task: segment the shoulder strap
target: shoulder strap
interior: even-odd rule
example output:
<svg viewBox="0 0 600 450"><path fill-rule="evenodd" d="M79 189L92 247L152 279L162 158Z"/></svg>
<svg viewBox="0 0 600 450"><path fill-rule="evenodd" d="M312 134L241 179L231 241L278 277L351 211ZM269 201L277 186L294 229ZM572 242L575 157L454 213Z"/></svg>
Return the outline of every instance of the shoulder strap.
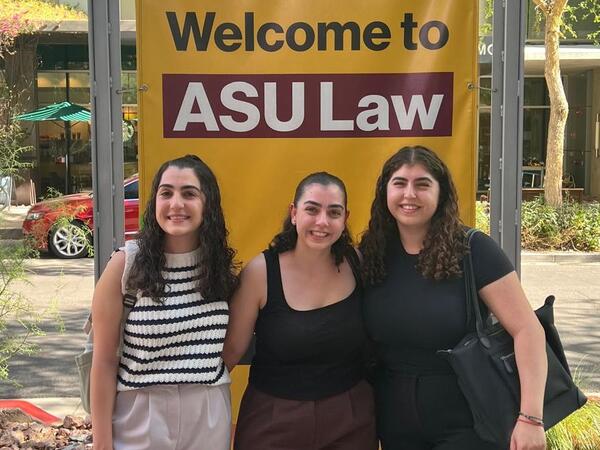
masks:
<svg viewBox="0 0 600 450"><path fill-rule="evenodd" d="M267 273L267 299L265 307L263 307L263 311L267 308L273 307L276 303L281 303L284 298L284 294L280 268L279 255L275 250L269 248L262 252L265 258Z"/></svg>
<svg viewBox="0 0 600 450"><path fill-rule="evenodd" d="M120 343L118 351L118 355L122 354L123 340L123 335L126 321L130 312L137 300L137 295L131 292L126 289L126 283L129 272L137 251L137 242L128 240L124 246L114 250L113 254L118 251L124 251L126 259L121 284L121 290L123 294L123 309L120 326ZM89 344L93 343L93 337L92 316L90 312L86 321L83 327L83 331L88 335L87 343Z"/></svg>
<svg viewBox="0 0 600 450"><path fill-rule="evenodd" d="M121 281L121 291L124 297L124 305L131 305L132 308L137 298L136 293L127 288L127 281L137 253L139 248L136 240L130 240L125 242L125 245L118 250L125 252L125 264Z"/></svg>
<svg viewBox="0 0 600 450"><path fill-rule="evenodd" d="M475 327L480 341L485 347L489 347L490 343L484 332L484 323L481 314L473 267L471 248L471 242L474 235L480 231L471 227L466 234L466 240L468 248L468 252L463 259L463 268L465 284L467 317L467 323L470 324L472 320L470 315L474 313Z"/></svg>

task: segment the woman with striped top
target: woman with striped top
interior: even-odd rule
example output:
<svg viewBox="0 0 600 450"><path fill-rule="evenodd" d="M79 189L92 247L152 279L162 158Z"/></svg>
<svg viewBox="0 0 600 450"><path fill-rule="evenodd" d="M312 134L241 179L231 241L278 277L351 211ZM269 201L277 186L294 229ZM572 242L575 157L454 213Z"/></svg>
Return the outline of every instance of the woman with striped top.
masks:
<svg viewBox="0 0 600 450"><path fill-rule="evenodd" d="M94 449L198 449L227 450L230 445L230 377L221 357L228 319L228 300L237 283L234 250L229 247L216 177L197 156L188 155L164 163L154 177L151 194L144 216L144 225L136 241L129 241L124 250L114 253L97 284L92 305L94 322L95 344L91 377L91 397ZM126 292L135 294L134 304L125 323L122 356L116 356L120 341L119 326L123 309L123 297Z"/></svg>

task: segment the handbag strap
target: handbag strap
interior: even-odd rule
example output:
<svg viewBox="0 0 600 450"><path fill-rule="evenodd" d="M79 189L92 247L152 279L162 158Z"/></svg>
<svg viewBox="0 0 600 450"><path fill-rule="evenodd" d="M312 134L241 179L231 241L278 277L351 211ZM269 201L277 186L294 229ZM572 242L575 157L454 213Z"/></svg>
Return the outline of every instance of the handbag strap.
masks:
<svg viewBox="0 0 600 450"><path fill-rule="evenodd" d="M122 299L123 309L120 323L119 344L116 355L121 356L124 343L124 333L125 325L131 310L135 305L137 301L137 295L132 291L128 291L124 293ZM86 346L92 348L94 337L91 311L83 327L83 331L87 336ZM113 251L112 255L118 251L125 251L126 247L122 247Z"/></svg>
<svg viewBox="0 0 600 450"><path fill-rule="evenodd" d="M473 236L480 231L472 227L466 234L466 240L468 251L463 260L463 272L465 283L467 318L467 323L471 323L471 314L474 314L476 332L481 342L486 348L490 348L490 343L484 330L484 325L481 313L475 279L472 260L471 243Z"/></svg>

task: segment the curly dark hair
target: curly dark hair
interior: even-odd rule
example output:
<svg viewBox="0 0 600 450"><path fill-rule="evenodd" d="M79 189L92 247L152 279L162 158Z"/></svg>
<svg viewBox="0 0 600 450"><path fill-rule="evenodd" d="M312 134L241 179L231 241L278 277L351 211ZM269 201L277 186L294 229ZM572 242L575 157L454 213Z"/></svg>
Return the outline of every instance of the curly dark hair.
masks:
<svg viewBox="0 0 600 450"><path fill-rule="evenodd" d="M347 208L347 193L345 185L341 179L333 175L326 172L317 172L308 175L300 181L295 191L293 202L295 207L309 185L318 184L325 186L332 185L339 187L343 195L344 207ZM296 228L292 223L290 212L284 220L282 229L271 241L269 248L277 253L282 253L294 249L296 245L298 236ZM340 238L331 246L331 254L333 255L336 266L338 266L343 262L344 258L353 252L353 240L346 224Z"/></svg>
<svg viewBox="0 0 600 450"><path fill-rule="evenodd" d="M437 208L433 216L420 253L418 257L417 268L424 277L439 280L457 277L462 274L461 261L467 251L465 229L459 217L457 192L448 168L440 158L430 149L420 146L408 146L401 149L387 160L377 181L374 199L371 208L371 216L367 230L363 233L359 248L363 256L362 274L366 284L378 284L386 277L385 255L392 242L397 242L399 232L395 220L387 207L387 185L392 175L401 167L406 164L410 166L420 164L430 173L439 184L440 190Z"/></svg>
<svg viewBox="0 0 600 450"><path fill-rule="evenodd" d="M235 260L236 251L228 245L227 238L228 234L221 206L221 197L216 177L207 165L196 155L187 155L163 163L153 178L151 196L147 203L143 219L143 226L137 236L139 249L132 265L127 283L127 289L140 290L144 296L151 297L154 301L161 302L161 298L165 292L165 280L162 275L166 260L164 252L165 233L156 220L156 198L162 175L168 168L173 167L182 169L189 168L193 170L199 181L204 200L202 223L197 231L200 251L199 261L200 273L196 289L208 300L229 300L238 283L238 264Z"/></svg>

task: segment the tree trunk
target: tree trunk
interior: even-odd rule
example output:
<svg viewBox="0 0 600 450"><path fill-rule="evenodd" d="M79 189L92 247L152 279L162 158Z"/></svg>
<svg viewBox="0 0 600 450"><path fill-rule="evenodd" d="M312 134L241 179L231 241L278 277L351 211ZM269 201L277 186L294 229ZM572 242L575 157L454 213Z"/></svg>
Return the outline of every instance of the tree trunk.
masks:
<svg viewBox="0 0 600 450"><path fill-rule="evenodd" d="M545 77L549 92L550 104L550 116L548 129L547 150L544 183L544 197L548 204L556 207L562 205L562 190L564 143L564 137L569 108L562 82L559 59L559 51L560 25L567 0L556 0L545 13Z"/></svg>

